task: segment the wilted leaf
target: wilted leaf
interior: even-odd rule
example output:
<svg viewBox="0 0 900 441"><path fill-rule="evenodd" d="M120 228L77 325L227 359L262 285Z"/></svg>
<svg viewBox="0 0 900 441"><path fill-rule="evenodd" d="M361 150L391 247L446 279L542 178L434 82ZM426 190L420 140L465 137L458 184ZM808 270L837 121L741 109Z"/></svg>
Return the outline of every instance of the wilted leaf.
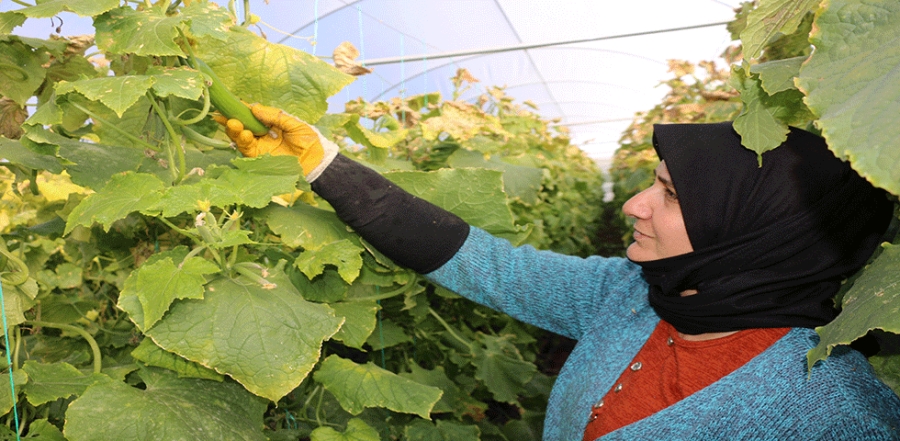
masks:
<svg viewBox="0 0 900 441"><path fill-rule="evenodd" d="M768 42L774 37L780 34L790 34L794 32L807 13L812 12L821 0L764 0L747 16L747 26L740 34L744 52L744 58L749 59L756 58Z"/></svg>
<svg viewBox="0 0 900 441"><path fill-rule="evenodd" d="M900 124L895 123L900 110L900 43L900 1L868 2L832 0L817 18L811 40L816 49L802 70L797 84L806 95L806 102L819 117L817 124L832 150L838 157L848 159L859 173L875 185L900 196L900 158L896 143L900 136Z"/></svg>
<svg viewBox="0 0 900 441"><path fill-rule="evenodd" d="M373 70L365 67L359 62L355 60L360 54L358 50L350 43L345 41L340 44L333 52L333 59L335 67L342 72L349 75L359 76L371 73Z"/></svg>
<svg viewBox="0 0 900 441"><path fill-rule="evenodd" d="M0 95L10 99L22 107L34 93L44 80L47 71L41 66L49 59L45 52L35 50L29 46L15 39L11 39L7 41L0 41L0 61L4 66L4 72L0 77Z"/></svg>
<svg viewBox="0 0 900 441"><path fill-rule="evenodd" d="M144 212L152 209L157 205L162 195L164 183L152 175L140 173L126 173L113 176L108 184L98 192L87 197L71 212L68 218L65 233L66 235L76 226L81 225L89 227L95 222L100 223L105 230L109 229L112 223L136 211Z"/></svg>
<svg viewBox="0 0 900 441"><path fill-rule="evenodd" d="M21 126L28 116L28 112L9 98L4 97L0 99L0 135L8 139L17 139L21 137L23 133Z"/></svg>
<svg viewBox="0 0 900 441"><path fill-rule="evenodd" d="M373 131L366 128L359 124L359 115L350 115L350 120L343 125L345 129L352 140L360 144L369 148L390 148L406 138L409 130L400 128L398 123L390 115L381 117L394 123L389 131Z"/></svg>
<svg viewBox="0 0 900 441"><path fill-rule="evenodd" d="M368 407L382 407L401 413L412 413L424 418L429 418L429 413L442 394L440 389L416 383L369 363L361 365L334 355L323 360L313 377L337 398L343 408L355 416Z"/></svg>
<svg viewBox="0 0 900 441"><path fill-rule="evenodd" d="M439 116L429 118L421 122L422 136L427 140L436 140L443 132L457 141L464 141L482 133L489 133L503 135L509 135L505 131L497 118L484 112L472 104L455 102L444 102Z"/></svg>
<svg viewBox="0 0 900 441"><path fill-rule="evenodd" d="M343 318L335 316L328 306L306 302L280 269L269 269L265 279L275 286L264 286L242 275L234 279L220 278L207 284L203 300L183 300L174 303L166 316L147 332L160 347L232 377L253 393L276 401L298 386L319 359L322 341L331 337L340 328Z"/></svg>
<svg viewBox="0 0 900 441"><path fill-rule="evenodd" d="M114 380L99 382L90 387L67 408L64 434L69 441L107 441L160 439L175 440L221 440L266 441L263 431L263 414L266 409L265 401L253 396L237 384L198 379L182 379L167 371L153 368L145 368L140 372L147 389L142 390Z"/></svg>
<svg viewBox="0 0 900 441"><path fill-rule="evenodd" d="M844 297L842 310L838 317L828 324L816 329L820 337L820 343L807 354L810 367L820 360L824 360L836 345L846 345L868 333L869 330L878 329L894 333L900 333L900 270L900 245L883 244L884 250L864 271Z"/></svg>

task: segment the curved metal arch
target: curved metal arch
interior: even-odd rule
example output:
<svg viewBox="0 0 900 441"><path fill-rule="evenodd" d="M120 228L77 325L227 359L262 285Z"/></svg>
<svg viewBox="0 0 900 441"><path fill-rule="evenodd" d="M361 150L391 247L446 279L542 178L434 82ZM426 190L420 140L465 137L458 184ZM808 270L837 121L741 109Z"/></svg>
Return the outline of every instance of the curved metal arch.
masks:
<svg viewBox="0 0 900 441"><path fill-rule="evenodd" d="M585 101L575 100L573 101L553 101L552 103L561 105L572 104L586 104L607 106L612 108L621 109L625 110L623 107L612 104L602 102L594 101ZM542 103L534 103L539 107L544 104L549 104L552 102L546 102Z"/></svg>
<svg viewBox="0 0 900 441"><path fill-rule="evenodd" d="M451 58L451 61L430 67L426 70L416 74L408 78L404 79L404 82L418 78L430 71L439 69L447 66L469 61L484 57L490 56L495 54L476 54L457 60ZM532 50L544 50L548 49L559 50L587 50L601 52L611 52L633 57L658 64L666 65L656 60L625 52L602 49L588 48L579 48L560 46L561 47L529 49ZM397 88L401 83L396 83L386 89L378 95L372 98L372 101L378 100L391 91Z"/></svg>

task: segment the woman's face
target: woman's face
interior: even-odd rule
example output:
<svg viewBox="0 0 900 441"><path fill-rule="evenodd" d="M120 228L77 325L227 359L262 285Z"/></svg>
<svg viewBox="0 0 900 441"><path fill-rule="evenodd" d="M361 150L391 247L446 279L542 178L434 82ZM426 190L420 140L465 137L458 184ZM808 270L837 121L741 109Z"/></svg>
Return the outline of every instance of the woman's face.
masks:
<svg viewBox="0 0 900 441"><path fill-rule="evenodd" d="M632 260L637 262L650 261L685 254L693 251L686 229L678 197L666 164L663 160L655 170L656 178L653 184L627 201L622 208L626 215L635 219L634 241L628 248L626 254Z"/></svg>

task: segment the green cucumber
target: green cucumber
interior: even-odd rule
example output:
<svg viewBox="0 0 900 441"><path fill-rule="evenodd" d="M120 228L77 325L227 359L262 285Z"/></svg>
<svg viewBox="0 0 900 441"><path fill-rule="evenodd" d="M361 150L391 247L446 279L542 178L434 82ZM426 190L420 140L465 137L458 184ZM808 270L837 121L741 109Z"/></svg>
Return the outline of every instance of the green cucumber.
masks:
<svg viewBox="0 0 900 441"><path fill-rule="evenodd" d="M269 129L257 119L255 117L247 106L242 102L230 91L226 88L218 77L211 69L208 65L198 58L193 58L195 68L206 75L211 79L211 83L208 88L210 100L215 108L225 117L239 120L243 124L246 129L251 131L254 135L259 136L267 134Z"/></svg>

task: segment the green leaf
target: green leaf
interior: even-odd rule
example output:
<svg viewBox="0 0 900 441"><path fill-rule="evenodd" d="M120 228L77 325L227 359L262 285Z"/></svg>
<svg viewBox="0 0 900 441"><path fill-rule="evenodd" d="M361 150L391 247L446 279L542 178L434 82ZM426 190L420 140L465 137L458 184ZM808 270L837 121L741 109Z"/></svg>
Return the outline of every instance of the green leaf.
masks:
<svg viewBox="0 0 900 441"><path fill-rule="evenodd" d="M537 202L542 183L544 172L541 168L521 166L507 163L495 157L486 158L484 154L464 149L459 149L448 158L448 165L454 168L484 168L503 172L503 179L504 191L511 197L516 197L526 204L533 204Z"/></svg>
<svg viewBox="0 0 900 441"><path fill-rule="evenodd" d="M108 184L98 192L87 197L71 212L68 218L65 233L66 235L76 226L81 225L89 227L95 222L100 223L108 231L112 223L135 211L147 212L157 205L162 195L164 184L156 176L140 173L127 173L113 176Z"/></svg>
<svg viewBox="0 0 900 441"><path fill-rule="evenodd" d="M432 370L426 370L413 363L414 364L410 364L411 373L400 373L401 377L408 378L418 383L440 388L443 392L441 399L435 406L432 412L437 413L453 412L457 417L461 418L466 415L472 415L473 411L483 413L487 408L487 404L480 402L460 388L458 384L449 378L442 366L437 366Z"/></svg>
<svg viewBox="0 0 900 441"><path fill-rule="evenodd" d="M182 56L185 54L174 40L178 37L178 26L185 20L181 15L167 16L164 8L152 8L148 10L138 11L130 7L119 7L94 18L94 24L96 31L95 41L98 48L103 51L115 54L132 54L148 56Z"/></svg>
<svg viewBox="0 0 900 441"><path fill-rule="evenodd" d="M153 69L151 75L130 75L84 79L71 82L64 81L57 83L55 87L58 96L73 92L80 93L90 100L101 102L116 113L117 117L122 118L126 110L135 104L152 88L158 96L163 97L172 95L188 99L197 99L202 95L204 78L199 72L186 68L169 68L165 69Z"/></svg>
<svg viewBox="0 0 900 441"><path fill-rule="evenodd" d="M821 0L762 0L758 6L747 16L747 26L740 34L743 47L744 58L749 60L757 57L766 45L776 36L780 34L788 35L794 32L808 12L814 12Z"/></svg>
<svg viewBox="0 0 900 441"><path fill-rule="evenodd" d="M286 46L272 43L243 28L234 27L228 34L228 40L204 39L195 50L197 55L205 61L229 89L245 102L256 102L280 108L313 125L327 110L327 98L336 93L353 81L354 77L342 73L330 65L303 51Z"/></svg>
<svg viewBox="0 0 900 441"><path fill-rule="evenodd" d="M391 172L383 175L405 190L456 214L469 223L484 229L492 234L509 239L516 245L519 231L514 224L514 220L503 189L502 173L494 170L464 169L443 169L431 172Z"/></svg>
<svg viewBox="0 0 900 441"><path fill-rule="evenodd" d="M869 362L872 364L878 378L892 389L896 394L900 395L900 355L894 353L893 355L879 356L877 355L869 358Z"/></svg>
<svg viewBox="0 0 900 441"><path fill-rule="evenodd" d="M47 0L43 1L38 1L37 5L15 10L15 12L30 18L49 18L55 16L64 11L72 12L83 17L92 17L110 10L118 6L120 2L117 0Z"/></svg>
<svg viewBox="0 0 900 441"><path fill-rule="evenodd" d="M207 284L203 300L184 300L174 303L166 316L146 333L163 349L232 377L253 393L276 401L298 386L319 359L322 341L334 335L342 324L344 318L336 317L328 306L311 303L304 300L281 269L275 267L262 276L274 286L265 286L242 275L234 279L220 278Z"/></svg>
<svg viewBox="0 0 900 441"><path fill-rule="evenodd" d="M845 295L842 302L843 306L841 313L830 323L816 329L820 337L819 344L806 355L811 368L817 361L826 359L836 345L846 345L868 333L869 330L878 329L894 333L900 333L900 271L896 271L900 264L900 245L885 244L883 246L884 250L864 271Z"/></svg>
<svg viewBox="0 0 900 441"><path fill-rule="evenodd" d="M800 71L801 65L809 58L805 56L786 59L771 61L754 65L750 69L751 74L755 74L759 77L762 87L769 95L773 95L779 92L797 88L794 83L794 78L798 76Z"/></svg>
<svg viewBox="0 0 900 441"><path fill-rule="evenodd" d="M756 76L747 77L742 69L733 69L732 74L732 85L740 91L744 107L741 113L734 121L734 128L741 136L742 145L758 154L760 163L762 162L762 154L779 146L786 140L789 132L788 124L798 124L809 120L813 117L803 103L801 93L795 89L789 89L771 96L763 90L759 80Z"/></svg>
<svg viewBox="0 0 900 441"><path fill-rule="evenodd" d="M228 12L215 3L211 2L193 2L181 10L181 14L189 25L191 33L196 37L211 37L218 40L226 40L232 23L232 19Z"/></svg>
<svg viewBox="0 0 900 441"><path fill-rule="evenodd" d="M362 366L333 354L324 360L314 375L314 379L320 383L337 398L343 408L355 416L368 407L383 407L396 412L416 414L423 418L429 418L429 413L442 394L441 389L416 383L369 363Z"/></svg>
<svg viewBox="0 0 900 441"><path fill-rule="evenodd" d="M32 169L43 170L47 170L53 173L61 173L62 167L55 156L40 154L24 147L19 141L0 138L0 149L3 153L3 158L14 164L18 164Z"/></svg>
<svg viewBox="0 0 900 441"><path fill-rule="evenodd" d="M476 441L480 440L480 431L477 426L462 424L457 422L444 420L438 420L434 425L430 422L422 420L415 420L404 428L404 439L408 441Z"/></svg>
<svg viewBox="0 0 900 441"><path fill-rule="evenodd" d="M175 96L191 100L196 100L200 98L203 92L203 88L205 79L201 73L192 69L185 67L177 68L163 68L165 69L154 68L148 71L149 77L154 80L152 89L158 97L162 97Z"/></svg>
<svg viewBox="0 0 900 441"><path fill-rule="evenodd" d="M58 399L82 394L88 386L107 377L101 374L86 375L71 365L63 362L48 364L41 363L31 360L27 360L22 368L27 374L30 381L21 389L30 403L35 407Z"/></svg>
<svg viewBox="0 0 900 441"><path fill-rule="evenodd" d="M147 389L142 390L114 380L96 383L70 404L66 413L65 436L70 441L107 441L164 439L169 440L225 440L264 441L263 417L267 404L262 400L253 396L234 383L194 379L182 379L165 370L146 368L140 372Z"/></svg>
<svg viewBox="0 0 900 441"><path fill-rule="evenodd" d="M7 34L12 33L13 29L23 24L27 20L27 16L14 11L0 13L0 34Z"/></svg>
<svg viewBox="0 0 900 441"><path fill-rule="evenodd" d="M270 229L281 237L282 242L291 247L301 247L307 250L318 250L328 244L344 240L349 240L354 236L334 212L320 209L304 204L299 203L290 208L274 206L265 211L265 218Z"/></svg>
<svg viewBox="0 0 900 441"><path fill-rule="evenodd" d="M10 41L0 42L0 65L3 65L3 75L0 75L0 94L23 106L43 82L47 71L41 66L48 61L48 56L45 52L36 50L17 40Z"/></svg>
<svg viewBox="0 0 900 441"><path fill-rule="evenodd" d="M519 394L523 392L525 384L529 382L536 372L535 364L524 361L515 346L507 338L482 335L481 337L486 347L477 349L474 363L476 367L476 378L482 381L497 401L512 403L517 403Z"/></svg>
<svg viewBox="0 0 900 441"><path fill-rule="evenodd" d="M342 341L346 346L362 349L362 346L367 340L372 333L376 326L376 315L381 308L373 301L365 302L361 301L359 302L352 302L330 303L329 306L335 311L335 315L339 317L345 317L344 324L331 339Z"/></svg>
<svg viewBox="0 0 900 441"><path fill-rule="evenodd" d="M151 339L145 338L141 342L131 353L132 357L150 366L160 367L171 370L177 373L179 378L195 378L219 381L223 381L224 377L213 370L197 364L170 352L164 350L153 343Z"/></svg>
<svg viewBox="0 0 900 441"><path fill-rule="evenodd" d="M39 292L38 285L34 278L29 278L27 281L19 285L7 286L4 289L3 305L5 309L6 317L8 326L14 326L22 323L26 320L24 313L29 310L36 304L35 299Z"/></svg>
<svg viewBox="0 0 900 441"><path fill-rule="evenodd" d="M326 264L336 266L339 274L346 283L352 283L359 275L363 262L360 254L366 250L358 246L348 239L344 239L324 246L316 251L307 250L301 253L295 261L294 265L304 273L310 279L323 273Z"/></svg>
<svg viewBox="0 0 900 441"><path fill-rule="evenodd" d="M27 136L32 139L57 147L59 156L70 162L65 167L74 183L96 190L101 188L109 183L112 176L129 171L144 171L158 176L169 177L168 171L158 166L157 161L147 156L142 149L83 142L72 140L42 129L30 129Z"/></svg>
<svg viewBox="0 0 900 441"><path fill-rule="evenodd" d="M347 422L347 426L345 432L341 433L329 427L322 426L314 430L310 435L310 441L380 441L380 436L378 431L368 425L363 421L357 418L352 418Z"/></svg>
<svg viewBox="0 0 900 441"><path fill-rule="evenodd" d="M11 411L15 402L15 401L11 399L11 389L9 385L9 371L4 371L0 376L3 379L2 386L0 386L0 416L5 415ZM28 383L28 375L21 369L13 372L13 383L16 389L16 393L18 396L21 392L21 387Z"/></svg>
<svg viewBox="0 0 900 441"><path fill-rule="evenodd" d="M875 185L900 196L900 157L897 153L896 141L900 136L900 125L896 124L900 92L900 2L865 2L834 0L829 2L817 18L811 40L816 49L801 71L798 84L806 96L806 102L819 118L817 124L832 150L838 157L848 159L857 171Z"/></svg>
<svg viewBox="0 0 900 441"><path fill-rule="evenodd" d="M294 285L302 294L305 299L315 302L324 302L328 303L341 301L345 299L350 288L333 269L326 269L324 273L311 280L297 270L291 268L291 280Z"/></svg>
<svg viewBox="0 0 900 441"><path fill-rule="evenodd" d="M153 77L142 75L123 76L105 77L81 80L73 82L61 82L56 84L56 91L59 96L75 91L80 93L90 100L99 101L115 112L120 119L126 110L135 104L148 91L155 81Z"/></svg>
<svg viewBox="0 0 900 441"><path fill-rule="evenodd" d="M410 337L403 328L389 320L382 320L380 328L375 330L368 338L367 343L371 346L372 350L381 350L381 349L412 341ZM421 383L437 386L426 382Z"/></svg>
<svg viewBox="0 0 900 441"><path fill-rule="evenodd" d="M161 319L172 303L178 299L203 299L205 279L204 275L214 274L220 271L219 267L206 259L199 257L192 257L177 264L170 257L150 264L145 264L133 272L126 281L120 297L136 296L141 305L142 318L140 322L135 322L139 329L146 331Z"/></svg>
<svg viewBox="0 0 900 441"><path fill-rule="evenodd" d="M22 439L30 439L35 438L41 441L66 441L62 433L52 424L46 419L39 419L37 420L33 420L29 425L28 432L28 436Z"/></svg>
<svg viewBox="0 0 900 441"><path fill-rule="evenodd" d="M231 161L235 168L216 166L210 167L206 174L215 180L215 185L231 189L239 198L238 202L244 205L257 208L264 207L270 203L272 196L293 192L302 174L302 169L294 156L276 156L267 155L253 158L236 158Z"/></svg>

